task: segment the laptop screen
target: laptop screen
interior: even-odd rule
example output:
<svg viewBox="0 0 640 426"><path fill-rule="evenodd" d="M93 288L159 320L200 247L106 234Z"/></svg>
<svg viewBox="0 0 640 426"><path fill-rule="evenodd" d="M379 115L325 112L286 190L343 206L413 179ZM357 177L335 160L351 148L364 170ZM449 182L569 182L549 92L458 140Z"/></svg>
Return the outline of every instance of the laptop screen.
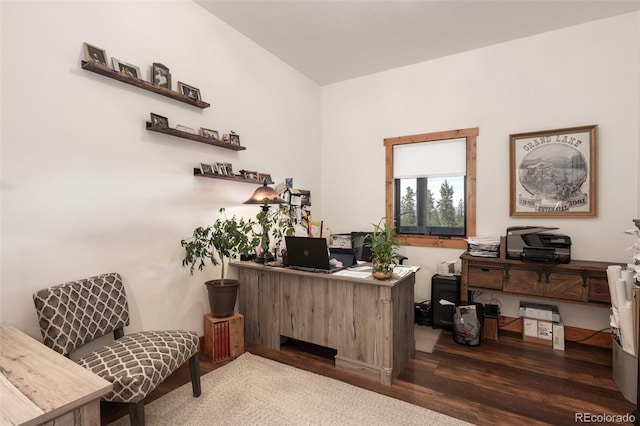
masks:
<svg viewBox="0 0 640 426"><path fill-rule="evenodd" d="M288 262L290 267L314 272L333 272L344 268L338 268L330 264L329 252L325 238L303 237L294 237L286 236L285 238L287 249Z"/></svg>

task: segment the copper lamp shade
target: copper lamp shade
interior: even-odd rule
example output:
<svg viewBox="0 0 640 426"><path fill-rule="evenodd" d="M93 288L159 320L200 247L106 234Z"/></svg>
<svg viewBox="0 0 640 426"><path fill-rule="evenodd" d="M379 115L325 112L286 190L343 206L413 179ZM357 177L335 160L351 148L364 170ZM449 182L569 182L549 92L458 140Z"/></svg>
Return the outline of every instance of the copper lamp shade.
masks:
<svg viewBox="0 0 640 426"><path fill-rule="evenodd" d="M252 196L242 204L263 204L266 199L269 204L282 204L287 202L284 199L280 198L276 191L272 188L267 185L266 179L265 179L262 186L255 190Z"/></svg>

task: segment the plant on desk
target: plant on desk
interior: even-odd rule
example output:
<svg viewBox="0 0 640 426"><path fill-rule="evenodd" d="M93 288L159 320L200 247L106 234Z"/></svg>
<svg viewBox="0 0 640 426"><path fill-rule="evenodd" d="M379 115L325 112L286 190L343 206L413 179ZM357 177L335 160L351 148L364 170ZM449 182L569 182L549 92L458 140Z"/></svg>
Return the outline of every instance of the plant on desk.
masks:
<svg viewBox="0 0 640 426"><path fill-rule="evenodd" d="M261 211L257 213L256 217L260 230L256 232L260 242L260 247L262 252L262 256L258 256L256 261L260 263L265 263L274 260L274 256L270 256L270 244L272 237L278 247L284 236L292 236L294 231L293 218L287 209L277 207L271 211L268 200L264 200L262 206Z"/></svg>
<svg viewBox="0 0 640 426"><path fill-rule="evenodd" d="M372 274L374 278L381 280L391 279L394 267L401 257L398 251L399 245L399 239L397 238L395 226L391 225L387 225L385 218L382 218L378 224L373 224L374 227L373 232L366 236L365 243L371 249L372 257Z"/></svg>
<svg viewBox="0 0 640 426"><path fill-rule="evenodd" d="M222 207L219 211L221 215L212 225L205 227L197 227L190 239L181 239L181 245L185 251L185 256L182 262L183 267L189 267L192 276L196 267L201 271L209 261L214 266L221 265L221 278L204 282L208 291L208 295L211 312L214 317L227 317L234 313L239 281L234 279L225 279L225 261L240 254L246 254L253 250L258 244L258 239L253 231L256 221L235 218L227 218Z"/></svg>

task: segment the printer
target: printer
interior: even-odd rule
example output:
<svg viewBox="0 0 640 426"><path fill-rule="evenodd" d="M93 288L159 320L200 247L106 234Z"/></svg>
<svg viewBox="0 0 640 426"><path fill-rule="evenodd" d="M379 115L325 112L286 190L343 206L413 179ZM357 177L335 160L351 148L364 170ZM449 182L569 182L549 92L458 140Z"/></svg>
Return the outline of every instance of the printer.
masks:
<svg viewBox="0 0 640 426"><path fill-rule="evenodd" d="M545 232L558 229L559 228L553 228L534 226L517 226L507 228L506 245L506 255L507 259L515 259L523 261L554 263L569 263L571 259L570 251L571 247L571 238L565 235Z"/></svg>

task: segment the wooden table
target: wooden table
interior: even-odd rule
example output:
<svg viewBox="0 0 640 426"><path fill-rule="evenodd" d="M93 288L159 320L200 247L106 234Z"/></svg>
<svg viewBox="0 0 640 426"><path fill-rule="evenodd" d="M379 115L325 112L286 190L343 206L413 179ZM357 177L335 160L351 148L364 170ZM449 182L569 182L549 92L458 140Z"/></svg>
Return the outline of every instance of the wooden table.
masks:
<svg viewBox="0 0 640 426"><path fill-rule="evenodd" d="M100 425L100 398L112 390L112 384L8 324L0 323L0 425L38 425L55 419L55 425Z"/></svg>
<svg viewBox="0 0 640 426"><path fill-rule="evenodd" d="M245 341L263 345L273 349L280 349L281 336L312 343L337 350L335 361L336 367L358 373L374 379L389 386L404 368L408 359L414 356L415 347L414 330L414 291L415 273L411 272L401 278L382 281L371 278L344 277L340 272L332 274L303 272L287 268L269 267L255 262L231 262L232 267L238 268L240 282L239 293L239 308L245 318Z"/></svg>

